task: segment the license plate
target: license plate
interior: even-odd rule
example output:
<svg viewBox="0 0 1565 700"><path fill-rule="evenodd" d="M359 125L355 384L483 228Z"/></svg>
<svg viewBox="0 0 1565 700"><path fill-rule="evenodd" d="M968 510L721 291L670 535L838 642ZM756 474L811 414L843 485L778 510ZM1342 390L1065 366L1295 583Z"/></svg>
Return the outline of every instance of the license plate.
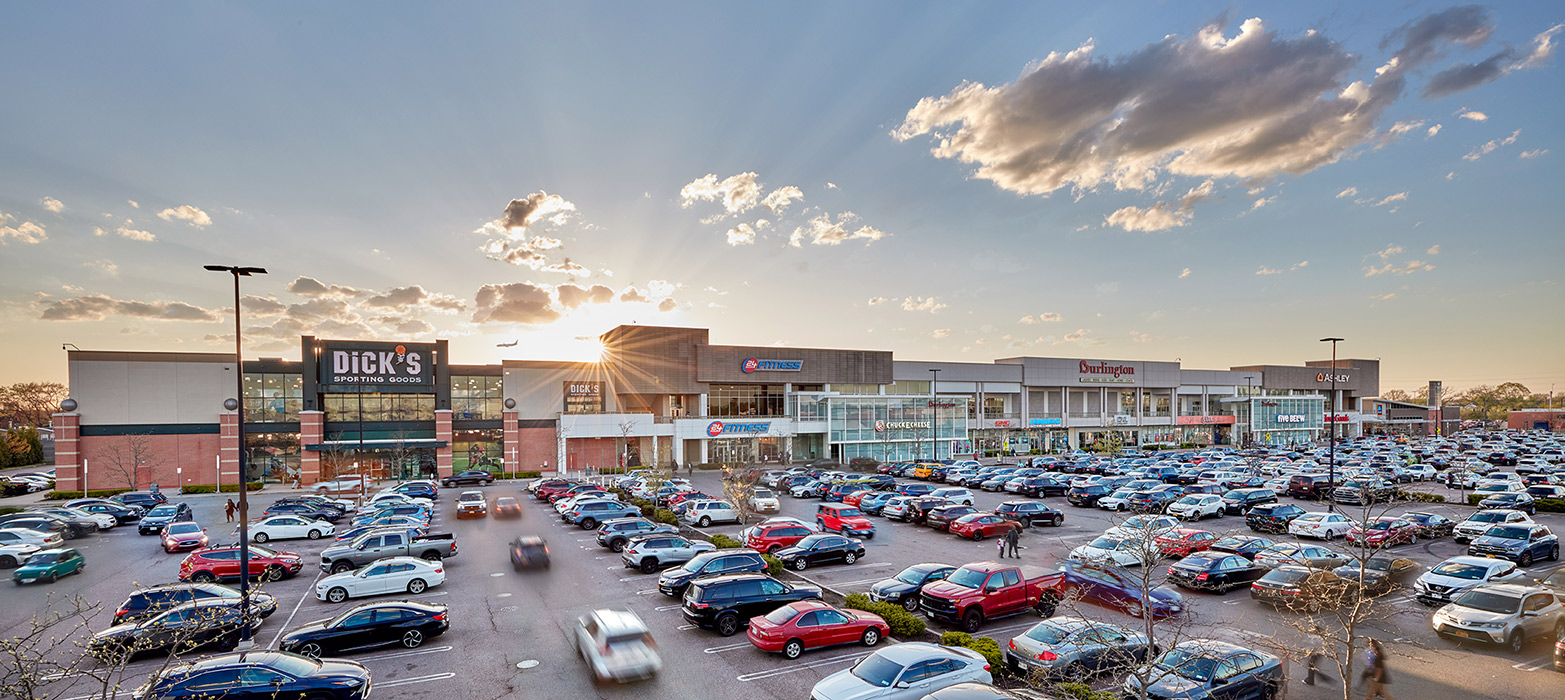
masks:
<svg viewBox="0 0 1565 700"><path fill-rule="evenodd" d="M37 580L38 579L29 578L19 579L23 583L31 583Z"/></svg>

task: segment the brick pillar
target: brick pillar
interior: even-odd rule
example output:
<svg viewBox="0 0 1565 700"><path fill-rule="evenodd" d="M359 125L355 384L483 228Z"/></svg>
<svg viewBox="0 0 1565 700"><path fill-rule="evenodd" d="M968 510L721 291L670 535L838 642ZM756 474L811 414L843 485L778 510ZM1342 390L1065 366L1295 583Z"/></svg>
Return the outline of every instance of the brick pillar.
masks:
<svg viewBox="0 0 1565 700"><path fill-rule="evenodd" d="M502 412L502 454L503 470L513 472L527 470L521 464L521 436L519 428L519 415L517 411L509 410Z"/></svg>
<svg viewBox="0 0 1565 700"><path fill-rule="evenodd" d="M300 426L300 441L301 455L300 478L301 484L307 486L321 480L322 463L320 450L309 450L310 446L319 445L324 441L324 415L323 411L304 410L299 412Z"/></svg>
<svg viewBox="0 0 1565 700"><path fill-rule="evenodd" d="M81 417L76 413L54 413L51 417L51 424L54 430L55 448L56 489L66 491L84 490L81 480L82 457L79 426Z"/></svg>
<svg viewBox="0 0 1565 700"><path fill-rule="evenodd" d="M220 421L219 446L218 451L219 478L221 484L238 484L241 480L239 461L240 446L238 442L237 425L237 413L225 411L219 415Z"/></svg>
<svg viewBox="0 0 1565 700"><path fill-rule="evenodd" d="M435 410L435 436L437 441L444 442L444 446L436 448L436 464L439 476L443 477L451 475L453 470L453 457L454 449L452 445L453 436L452 419L453 412L448 409Z"/></svg>

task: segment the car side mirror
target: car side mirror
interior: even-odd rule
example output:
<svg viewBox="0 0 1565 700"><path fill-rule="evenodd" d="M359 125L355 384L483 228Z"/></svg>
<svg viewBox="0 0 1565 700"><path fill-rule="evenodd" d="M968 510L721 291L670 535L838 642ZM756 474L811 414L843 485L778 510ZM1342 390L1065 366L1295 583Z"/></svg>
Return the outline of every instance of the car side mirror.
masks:
<svg viewBox="0 0 1565 700"><path fill-rule="evenodd" d="M911 683L904 681L895 683L894 687L900 689L905 689L911 687Z"/></svg>

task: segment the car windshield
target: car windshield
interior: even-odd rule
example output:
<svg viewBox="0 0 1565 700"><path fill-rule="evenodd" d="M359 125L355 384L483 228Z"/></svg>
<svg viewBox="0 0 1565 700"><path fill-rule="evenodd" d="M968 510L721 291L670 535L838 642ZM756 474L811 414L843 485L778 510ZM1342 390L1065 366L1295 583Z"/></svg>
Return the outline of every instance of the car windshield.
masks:
<svg viewBox="0 0 1565 700"><path fill-rule="evenodd" d="M850 672L855 676L874 687L889 688L903 670L902 666L883 657L879 652L865 658L853 667Z"/></svg>
<svg viewBox="0 0 1565 700"><path fill-rule="evenodd" d="M1474 590L1463 594L1452 602L1463 607L1472 608L1494 613L1513 614L1518 611L1520 604L1519 598L1502 595L1480 590Z"/></svg>
<svg viewBox="0 0 1565 700"><path fill-rule="evenodd" d="M895 577L895 580L912 585L917 585L923 582L927 574L925 571L914 568L909 568L904 570Z"/></svg>
<svg viewBox="0 0 1565 700"><path fill-rule="evenodd" d="M794 618L799 613L791 606L782 606L764 616L765 620L774 625L781 625L785 624Z"/></svg>
<svg viewBox="0 0 1565 700"><path fill-rule="evenodd" d="M848 517L861 516L862 514L857 508L845 508L837 510L837 517Z"/></svg>
<svg viewBox="0 0 1565 700"><path fill-rule="evenodd" d="M172 534L186 534L200 532L199 526L194 523L176 523L168 527L168 531Z"/></svg>
<svg viewBox="0 0 1565 700"><path fill-rule="evenodd" d="M266 557L275 557L276 555L274 551L251 544L249 548L252 555Z"/></svg>
<svg viewBox="0 0 1565 700"><path fill-rule="evenodd" d="M1471 580L1481 580L1488 569L1487 567L1461 562L1447 562L1433 569L1431 573L1438 575Z"/></svg>
<svg viewBox="0 0 1565 700"><path fill-rule="evenodd" d="M148 514L150 516L165 516L174 515L176 512L176 508L172 506L159 506L152 509Z"/></svg>
<svg viewBox="0 0 1565 700"><path fill-rule="evenodd" d="M1115 550L1124 548L1126 544L1124 541L1108 537L1099 537L1091 542L1089 546L1095 548L1109 550Z"/></svg>
<svg viewBox="0 0 1565 700"><path fill-rule="evenodd" d="M824 535L812 535L804 538L799 541L796 546L803 548L808 548L813 546L816 544L826 540L828 536Z"/></svg>
<svg viewBox="0 0 1565 700"><path fill-rule="evenodd" d="M979 588L987 577L987 573L964 567L954 572L947 580L952 583L961 586L969 588Z"/></svg>
<svg viewBox="0 0 1565 700"><path fill-rule="evenodd" d="M1506 517L1506 513L1493 513L1481 512L1471 516L1468 520L1475 522L1494 522L1502 520Z"/></svg>
<svg viewBox="0 0 1565 700"><path fill-rule="evenodd" d="M31 556L27 561L28 564L47 564L56 563L63 560L63 553L52 552L50 553L41 553Z"/></svg>
<svg viewBox="0 0 1565 700"><path fill-rule="evenodd" d="M277 654L270 661L268 665L278 671L297 678L307 676L320 668L320 663L304 656L289 654Z"/></svg>
<svg viewBox="0 0 1565 700"><path fill-rule="evenodd" d="M1512 526L1497 526L1489 529L1485 532L1485 536L1507 539L1527 539L1529 532L1527 528Z"/></svg>
<svg viewBox="0 0 1565 700"><path fill-rule="evenodd" d="M1376 521L1369 524L1369 529L1374 530L1387 530L1392 524L1388 521Z"/></svg>
<svg viewBox="0 0 1565 700"><path fill-rule="evenodd" d="M1365 568L1370 570L1381 571L1390 571L1393 560L1389 558L1376 557L1370 559L1365 562Z"/></svg>
<svg viewBox="0 0 1565 700"><path fill-rule="evenodd" d="M1205 682L1211 679L1218 661L1209 657L1203 657L1191 650L1187 649L1175 648L1165 653L1156 663L1157 668L1185 678L1201 682Z"/></svg>
<svg viewBox="0 0 1565 700"><path fill-rule="evenodd" d="M774 498L774 494L770 490L766 489L756 489L754 492L754 497L759 498Z"/></svg>
<svg viewBox="0 0 1565 700"><path fill-rule="evenodd" d="M1046 622L1034 626L1025 633L1026 637L1045 644L1051 645L1060 643L1070 636L1069 630L1060 627L1052 623Z"/></svg>
<svg viewBox="0 0 1565 700"><path fill-rule="evenodd" d="M1295 583L1303 581L1309 576L1309 572L1301 569L1276 569L1264 575L1263 580L1268 582L1279 583Z"/></svg>

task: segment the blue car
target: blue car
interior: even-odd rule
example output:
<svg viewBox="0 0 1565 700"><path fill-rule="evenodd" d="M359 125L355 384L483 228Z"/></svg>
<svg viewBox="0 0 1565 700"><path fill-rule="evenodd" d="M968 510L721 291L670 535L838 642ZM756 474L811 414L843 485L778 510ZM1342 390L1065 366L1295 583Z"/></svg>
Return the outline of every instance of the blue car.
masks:
<svg viewBox="0 0 1565 700"><path fill-rule="evenodd" d="M318 661L302 655L275 651L255 651L214 655L166 670L149 681L136 695L137 700L165 700L221 697L230 698L301 698L343 700L362 698L369 694L370 674L362 664L340 659L323 659Z"/></svg>
<svg viewBox="0 0 1565 700"><path fill-rule="evenodd" d="M883 507L892 499L900 495L896 492L888 491L866 494L860 501L859 506L859 510L864 513L870 515L879 515Z"/></svg>
<svg viewBox="0 0 1565 700"><path fill-rule="evenodd" d="M1185 641L1162 653L1154 663L1146 696L1174 700L1219 700L1274 697L1284 681L1279 659L1270 654L1215 640L1194 639ZM1141 681L1132 673L1123 683L1127 695L1139 695Z"/></svg>
<svg viewBox="0 0 1565 700"><path fill-rule="evenodd" d="M1534 561L1543 560L1557 561L1559 556L1559 539L1546 526L1539 524L1519 522L1490 527L1484 534L1473 540L1468 549L1468 555L1495 557L1510 560L1523 567L1531 566Z"/></svg>
<svg viewBox="0 0 1565 700"><path fill-rule="evenodd" d="M1066 590L1080 590L1083 600L1124 611L1134 617L1140 617L1148 613L1156 620L1180 614L1183 610L1182 595L1177 591L1164 586L1145 592L1138 584L1136 575L1117 567L1081 561L1065 560L1050 566L1051 570L1065 574L1059 588Z"/></svg>
<svg viewBox="0 0 1565 700"><path fill-rule="evenodd" d="M936 487L926 483L904 483L895 488L896 495L915 496L923 496L934 491Z"/></svg>

